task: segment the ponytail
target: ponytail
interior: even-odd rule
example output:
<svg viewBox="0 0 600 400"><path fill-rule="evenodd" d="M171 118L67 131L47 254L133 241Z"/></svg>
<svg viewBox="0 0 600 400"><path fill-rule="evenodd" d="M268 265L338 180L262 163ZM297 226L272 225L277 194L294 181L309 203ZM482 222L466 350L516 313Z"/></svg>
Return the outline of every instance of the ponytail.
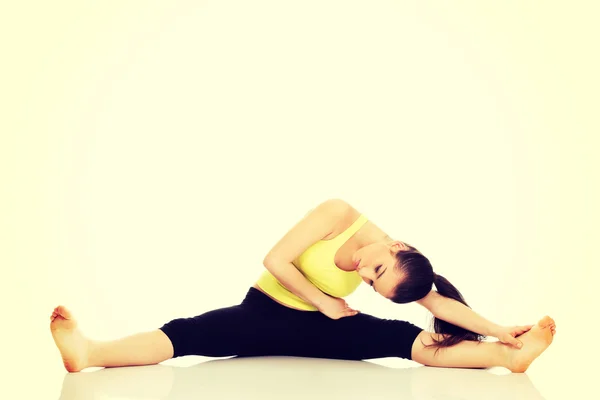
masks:
<svg viewBox="0 0 600 400"><path fill-rule="evenodd" d="M440 348L452 346L464 340L475 341L481 341L485 339L485 336L468 330L445 321L434 316L433 323L433 330L437 333L443 334L444 338L440 340L435 340L434 338L435 343L426 347L432 346ZM434 274L434 280L433 282L439 294L457 301L470 308L464 299L462 295L447 279L440 275Z"/></svg>
<svg viewBox="0 0 600 400"><path fill-rule="evenodd" d="M470 308L459 291L444 277L433 272L433 268L429 260L417 249L405 243L408 249L396 253L397 267L404 277L394 289L393 294L390 299L393 303L403 304L419 300L426 296L432 289L432 284L436 286L437 292L441 295L455 300ZM475 341L484 341L485 336L476 333L434 317L432 324L433 331L442 335L442 339L433 339L434 343L424 347L437 347L436 353L440 348L452 346L464 340Z"/></svg>

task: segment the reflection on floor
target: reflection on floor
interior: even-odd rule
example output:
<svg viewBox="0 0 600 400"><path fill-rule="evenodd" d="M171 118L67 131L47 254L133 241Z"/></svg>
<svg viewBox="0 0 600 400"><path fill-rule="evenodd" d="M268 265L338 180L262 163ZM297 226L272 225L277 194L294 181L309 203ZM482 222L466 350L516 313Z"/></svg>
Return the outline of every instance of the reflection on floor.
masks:
<svg viewBox="0 0 600 400"><path fill-rule="evenodd" d="M140 400L157 399L175 400L196 398L253 399L345 399L448 399L498 400L519 399L535 400L543 398L526 374L494 373L489 370L453 369L425 367L393 368L366 361L353 361L284 357L258 357L220 359L202 362L187 367L160 365L101 369L65 375L59 400L88 399L136 399Z"/></svg>

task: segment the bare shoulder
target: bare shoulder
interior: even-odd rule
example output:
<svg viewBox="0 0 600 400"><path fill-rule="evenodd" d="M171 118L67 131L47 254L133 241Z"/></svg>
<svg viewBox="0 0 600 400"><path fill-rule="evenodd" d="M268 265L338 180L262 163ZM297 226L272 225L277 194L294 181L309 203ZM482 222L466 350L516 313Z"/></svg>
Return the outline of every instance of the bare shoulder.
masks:
<svg viewBox="0 0 600 400"><path fill-rule="evenodd" d="M335 222L334 228L331 234L335 234L340 230L345 230L361 215L360 211L355 208L346 200L339 198L331 198L324 201L311 211L318 210L320 211L322 215L326 215L334 220Z"/></svg>
<svg viewBox="0 0 600 400"><path fill-rule="evenodd" d="M329 240L345 230L354 223L361 214L359 210L354 207L348 202L339 198L333 198L327 200L320 204L320 205L327 214L333 218L335 222L330 233L323 240Z"/></svg>
<svg viewBox="0 0 600 400"><path fill-rule="evenodd" d="M336 230L341 221L345 220L352 208L349 204L341 199L335 198L331 198L323 201L311 210L284 235L267 254L264 261L265 265L271 265L280 261L292 261L314 243L327 237Z"/></svg>
<svg viewBox="0 0 600 400"><path fill-rule="evenodd" d="M348 202L342 199L338 198L332 198L324 201L318 206L329 212L338 216L344 216L350 212L354 209Z"/></svg>
<svg viewBox="0 0 600 400"><path fill-rule="evenodd" d="M342 199L338 198L331 198L323 201L316 206L309 210L305 215L305 217L312 213L316 211L317 212L323 215L334 216L334 217L343 218L350 214L354 209L349 203Z"/></svg>

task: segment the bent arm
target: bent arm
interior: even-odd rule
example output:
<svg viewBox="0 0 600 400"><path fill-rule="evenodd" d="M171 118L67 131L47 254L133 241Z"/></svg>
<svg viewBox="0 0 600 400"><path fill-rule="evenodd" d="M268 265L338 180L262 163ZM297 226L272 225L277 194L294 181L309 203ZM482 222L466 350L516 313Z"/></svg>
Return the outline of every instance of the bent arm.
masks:
<svg viewBox="0 0 600 400"><path fill-rule="evenodd" d="M278 261L274 260L269 260L264 263L265 266L278 281L291 292L313 305L318 309L320 309L327 295L310 282L291 262Z"/></svg>
<svg viewBox="0 0 600 400"><path fill-rule="evenodd" d="M416 302L427 308L435 317L476 333L487 336L495 336L495 332L499 329L498 325L486 319L472 310L472 309L457 301L441 295L435 291L431 291L426 297Z"/></svg>
<svg viewBox="0 0 600 400"><path fill-rule="evenodd" d="M350 205L341 199L329 199L320 204L312 210L300 221L293 227L276 243L263 260L263 264L281 284L293 293L321 310L321 305L328 296L311 283L294 265L293 261L308 248L331 233L336 225L350 210Z"/></svg>

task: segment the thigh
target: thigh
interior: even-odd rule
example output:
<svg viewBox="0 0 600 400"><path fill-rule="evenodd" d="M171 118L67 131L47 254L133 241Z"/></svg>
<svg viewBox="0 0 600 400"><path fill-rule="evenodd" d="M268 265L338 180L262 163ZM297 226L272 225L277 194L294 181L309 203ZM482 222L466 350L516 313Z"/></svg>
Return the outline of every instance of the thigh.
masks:
<svg viewBox="0 0 600 400"><path fill-rule="evenodd" d="M272 355L284 353L290 342L294 342L297 337L298 319L283 313L278 313L268 309L241 304L234 306L212 310L193 317L175 319L165 324L160 328L170 339L174 348L174 358L187 355L199 355L213 357Z"/></svg>
<svg viewBox="0 0 600 400"><path fill-rule="evenodd" d="M354 316L333 320L320 313L314 316L314 321L305 328L306 339L313 343L315 353L328 358L359 360L392 357L399 357L411 360L411 349L416 338L423 329L406 321L380 318L364 313L360 313ZM309 326L310 332L306 331Z"/></svg>
<svg viewBox="0 0 600 400"><path fill-rule="evenodd" d="M160 328L171 340L174 350L173 358L190 355L197 355L218 357L235 355L235 342L229 338L232 332L240 331L242 327L243 310L238 305L224 308L212 310L199 315L174 319L166 323Z"/></svg>

